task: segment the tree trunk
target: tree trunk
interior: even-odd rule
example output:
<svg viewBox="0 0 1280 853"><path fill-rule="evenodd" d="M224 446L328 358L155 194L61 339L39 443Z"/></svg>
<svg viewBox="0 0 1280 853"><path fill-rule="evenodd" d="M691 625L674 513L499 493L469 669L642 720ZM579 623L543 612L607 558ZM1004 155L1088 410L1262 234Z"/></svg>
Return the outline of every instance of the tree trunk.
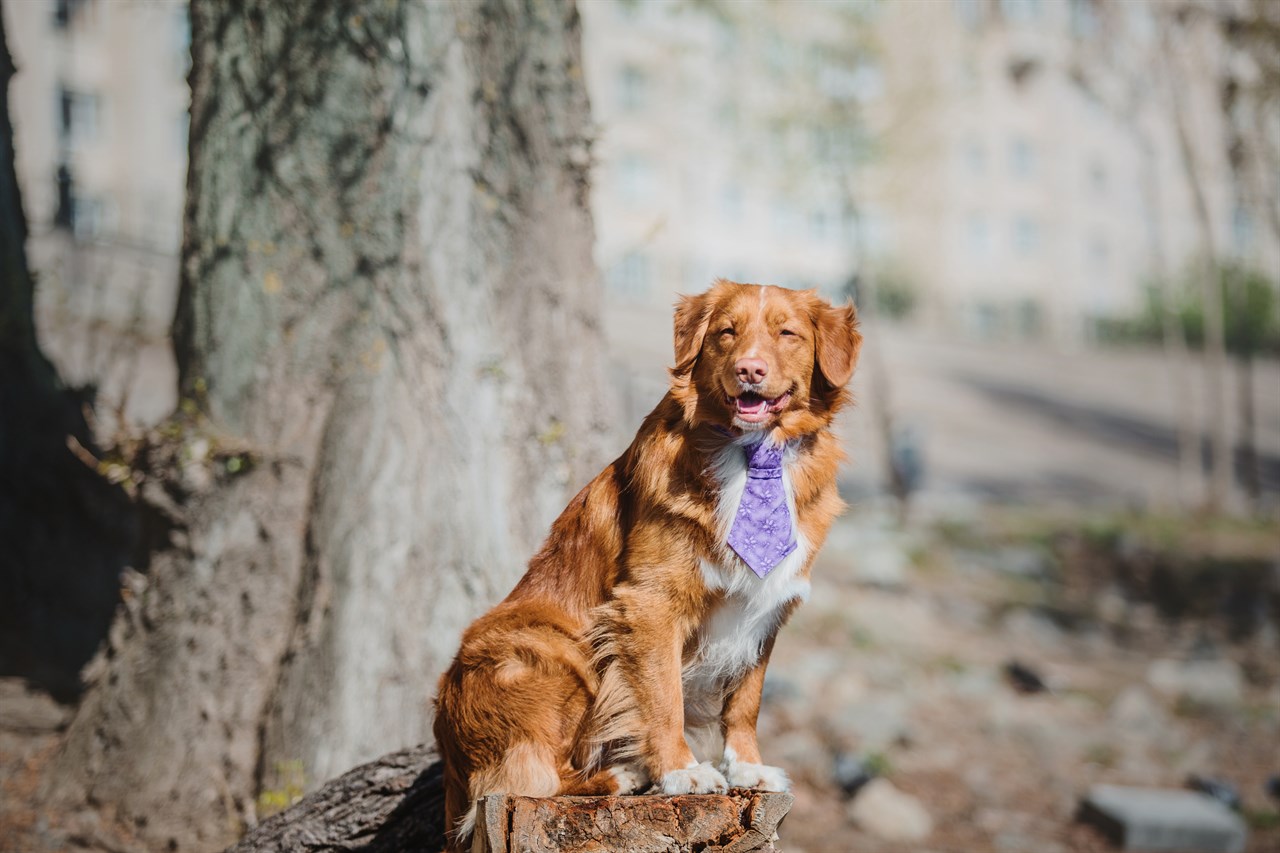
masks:
<svg viewBox="0 0 1280 853"><path fill-rule="evenodd" d="M345 773L290 808L262 822L226 853L293 853L357 848L363 853L433 853L443 849L445 841L442 768L434 748L419 745L392 753Z"/></svg>
<svg viewBox="0 0 1280 853"><path fill-rule="evenodd" d="M78 692L79 672L105 634L118 598L119 576L134 550L135 524L127 496L97 474L90 431L81 407L91 402L86 396L62 386L55 370L39 349L33 317L33 282L25 253L26 227L14 165L13 134L8 107L8 83L15 70L9 56L0 9L0 543L0 674L24 676L66 700Z"/></svg>
<svg viewBox="0 0 1280 853"><path fill-rule="evenodd" d="M506 591L567 495L599 468L605 444L596 277L588 206L589 112L581 76L578 15L570 0L243 2L192 3L192 117L182 278L175 332L182 402L165 477L151 482L151 500L168 505L175 531L154 561L147 587L119 616L55 766L62 796L111 803L152 843L209 848L224 845L256 820L255 796L301 782L305 787L428 734L434 685L469 620Z"/></svg>
<svg viewBox="0 0 1280 853"><path fill-rule="evenodd" d="M1199 275L1204 326L1205 390L1205 411L1208 422L1210 461L1204 504L1207 511L1216 513L1224 509L1231 491L1233 464L1226 420L1225 386L1227 379L1224 312L1220 279L1220 267L1207 200L1186 113L1182 88L1184 76L1174 73L1169 91L1172 102L1173 125L1200 235L1201 267ZM1160 17L1166 68L1172 70L1175 62L1172 27L1182 25L1172 23L1166 14Z"/></svg>

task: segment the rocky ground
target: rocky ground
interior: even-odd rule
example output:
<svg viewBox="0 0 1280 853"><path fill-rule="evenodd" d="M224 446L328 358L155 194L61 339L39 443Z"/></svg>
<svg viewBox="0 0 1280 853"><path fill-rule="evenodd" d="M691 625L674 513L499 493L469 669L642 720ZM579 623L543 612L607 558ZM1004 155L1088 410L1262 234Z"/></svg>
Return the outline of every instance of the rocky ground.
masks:
<svg viewBox="0 0 1280 853"><path fill-rule="evenodd" d="M759 731L766 760L786 768L795 781L796 805L782 828L783 849L791 853L826 851L1007 851L1021 853L1111 850L1109 842L1074 818L1082 794L1093 782L1180 787L1194 774L1222 779L1237 789L1250 830L1249 851L1280 851L1280 803L1265 792L1265 782L1280 769L1280 531L1266 525L990 508L918 521L904 530L872 505L856 506L836 527L816 569L813 596L782 633L769 673ZM38 815L28 804L69 709L13 680L0 681L0 851L135 850L101 815Z"/></svg>
<svg viewBox="0 0 1280 853"><path fill-rule="evenodd" d="M766 760L784 765L795 779L797 802L781 833L787 851L1084 851L1112 849L1098 833L1074 820L1081 796L1092 783L1183 787L1192 773L1222 779L1238 789L1251 830L1249 851L1280 851L1280 804L1265 792L1266 779L1280 771L1280 533L1264 526L1177 524L1137 519L1048 518L1017 511L992 512L900 532L873 510L855 510L837 527L816 571L813 596L782 634L771 666L760 727ZM869 770L879 777L852 796L848 793Z"/></svg>

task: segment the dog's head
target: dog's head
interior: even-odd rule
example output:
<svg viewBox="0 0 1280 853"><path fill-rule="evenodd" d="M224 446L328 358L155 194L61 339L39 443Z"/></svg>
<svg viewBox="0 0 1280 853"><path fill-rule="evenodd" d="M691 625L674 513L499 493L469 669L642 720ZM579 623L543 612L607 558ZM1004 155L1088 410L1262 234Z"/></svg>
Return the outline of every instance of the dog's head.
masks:
<svg viewBox="0 0 1280 853"><path fill-rule="evenodd" d="M853 304L835 307L811 291L795 291L773 286L748 285L719 280L701 295L681 297L675 312L675 365L672 372L672 392L690 424L710 423L738 432L777 428L784 439L825 428L849 397L844 389L854 370L861 342Z"/></svg>

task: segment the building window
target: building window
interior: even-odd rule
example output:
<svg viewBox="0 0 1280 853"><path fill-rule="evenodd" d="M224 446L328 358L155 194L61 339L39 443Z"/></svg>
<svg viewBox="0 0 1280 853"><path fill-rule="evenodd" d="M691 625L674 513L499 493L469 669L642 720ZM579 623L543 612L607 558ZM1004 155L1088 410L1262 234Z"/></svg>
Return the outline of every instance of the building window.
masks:
<svg viewBox="0 0 1280 853"><path fill-rule="evenodd" d="M618 100L619 108L626 112L635 112L645 108L648 98L648 76L643 70L634 66L628 65L622 67L618 75Z"/></svg>
<svg viewBox="0 0 1280 853"><path fill-rule="evenodd" d="M975 29L981 25L983 17L982 0L953 0L953 8L957 18L962 24L971 29Z"/></svg>
<svg viewBox="0 0 1280 853"><path fill-rule="evenodd" d="M743 217L743 194L740 186L735 183L727 183L722 188L720 194L720 205L721 213L727 221L736 223L741 221Z"/></svg>
<svg viewBox="0 0 1280 853"><path fill-rule="evenodd" d="M1032 255L1038 250L1040 242L1040 231L1038 222L1029 215L1019 215L1014 218L1013 227L1013 246L1018 253L1024 255Z"/></svg>
<svg viewBox="0 0 1280 853"><path fill-rule="evenodd" d="M1234 210L1232 220L1232 232L1236 250L1246 251L1252 248L1254 241L1254 220L1247 208L1242 205L1237 205Z"/></svg>
<svg viewBox="0 0 1280 853"><path fill-rule="evenodd" d="M975 257L984 257L990 252L990 235L986 217L982 214L972 214L967 218L965 227L966 237L966 242L969 254Z"/></svg>
<svg viewBox="0 0 1280 853"><path fill-rule="evenodd" d="M964 143L962 150L962 157L968 173L975 176L983 175L986 171L986 152L981 142L977 139L971 139Z"/></svg>
<svg viewBox="0 0 1280 853"><path fill-rule="evenodd" d="M1070 0L1069 4L1071 29L1074 35L1081 38L1091 37L1097 33L1099 28L1099 18L1094 6L1095 0Z"/></svg>
<svg viewBox="0 0 1280 853"><path fill-rule="evenodd" d="M613 265L606 278L610 287L618 295L631 298L639 298L647 295L650 287L651 275L651 263L647 253L640 251L632 251L623 256Z"/></svg>
<svg viewBox="0 0 1280 853"><path fill-rule="evenodd" d="M80 9L84 4L85 0L55 0L54 5L54 12L53 19L55 27L61 29L67 28L71 23Z"/></svg>
<svg viewBox="0 0 1280 853"><path fill-rule="evenodd" d="M76 144L93 141L99 138L101 127L101 99L99 95L70 90L64 86L59 88L57 121L59 139L64 144Z"/></svg>
<svg viewBox="0 0 1280 853"><path fill-rule="evenodd" d="M107 205L100 199L73 194L70 205L70 229L77 240L89 240L102 236L106 231Z"/></svg>
<svg viewBox="0 0 1280 853"><path fill-rule="evenodd" d="M824 208L813 208L809 213L808 222L810 236L814 241L825 243L833 240L835 231L834 224L836 220Z"/></svg>
<svg viewBox="0 0 1280 853"><path fill-rule="evenodd" d="M1010 152L1010 168L1013 175L1018 178L1025 179L1032 177L1036 170L1036 153L1033 144L1024 137L1016 137L1011 141Z"/></svg>
<svg viewBox="0 0 1280 853"><path fill-rule="evenodd" d="M1105 165L1100 159L1095 158L1090 163L1088 172L1089 178L1089 183L1093 190L1100 195L1105 195L1108 187L1108 177Z"/></svg>
<svg viewBox="0 0 1280 853"><path fill-rule="evenodd" d="M1030 23L1035 21L1040 17L1041 9L1040 0L1000 0L1000 10L1006 20L1019 23Z"/></svg>
<svg viewBox="0 0 1280 853"><path fill-rule="evenodd" d="M1089 239L1086 250L1089 264L1096 271L1105 271L1109 265L1110 257L1110 247L1104 236L1096 235Z"/></svg>
<svg viewBox="0 0 1280 853"><path fill-rule="evenodd" d="M649 160L639 155L630 154L622 156L618 165L619 186L622 197L626 200L632 202L639 202L649 198L653 188L654 180L653 167Z"/></svg>

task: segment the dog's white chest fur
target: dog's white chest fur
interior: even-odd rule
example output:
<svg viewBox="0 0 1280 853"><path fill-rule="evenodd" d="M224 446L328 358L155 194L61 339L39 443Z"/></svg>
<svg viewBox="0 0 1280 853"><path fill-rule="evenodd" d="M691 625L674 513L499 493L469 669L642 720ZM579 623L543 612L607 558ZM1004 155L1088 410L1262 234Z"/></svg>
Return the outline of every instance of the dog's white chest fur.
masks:
<svg viewBox="0 0 1280 853"><path fill-rule="evenodd" d="M709 590L724 592L724 597L701 624L694 653L684 669L683 676L687 724L694 725L718 720L726 686L758 663L765 643L776 628L788 604L797 598L808 599L810 581L798 576L811 552L798 524L789 469L795 453L789 448L783 456L783 481L798 547L762 579L758 576L724 543L715 561L704 560L701 565L702 577ZM718 513L720 543L725 542L746 486L747 463L742 444L735 441L719 453L712 466L721 486Z"/></svg>

